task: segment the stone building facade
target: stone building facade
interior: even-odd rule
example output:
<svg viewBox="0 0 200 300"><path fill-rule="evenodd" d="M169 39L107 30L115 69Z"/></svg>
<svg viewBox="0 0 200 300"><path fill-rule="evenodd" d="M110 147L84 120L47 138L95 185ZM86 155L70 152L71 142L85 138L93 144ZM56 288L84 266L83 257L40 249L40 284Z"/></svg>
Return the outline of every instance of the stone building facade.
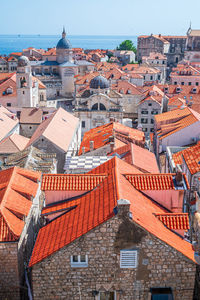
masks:
<svg viewBox="0 0 200 300"><path fill-rule="evenodd" d="M72 299L76 300L83 299L92 300L111 299L116 300L125 299L130 300L151 299L152 294L158 287L161 291L167 288L173 293L174 300L187 300L192 299L195 279L195 263L189 260L176 250L149 233L133 222L130 219L127 215L127 210L119 208L118 214L73 242L53 254L32 267L32 283L34 299ZM120 268L120 250L133 250L137 252L136 264L136 268ZM73 256L86 257L86 262L85 266L78 265L73 267L71 260Z"/></svg>
<svg viewBox="0 0 200 300"><path fill-rule="evenodd" d="M151 52L156 52L167 55L167 65L170 67L176 66L177 63L184 58L184 52L186 48L186 43L187 37L185 36L162 36L161 34L157 35L153 35L147 36L139 36L138 38L137 55L138 61L141 61L143 56L149 56Z"/></svg>
<svg viewBox="0 0 200 300"><path fill-rule="evenodd" d="M105 77L101 76L97 76L91 80L89 90L86 90L85 93L76 97L74 115L80 119L82 126L82 137L84 133L95 127L103 125L112 121L118 121L122 123L123 118L122 101L122 96L116 92L109 89L109 82Z"/></svg>

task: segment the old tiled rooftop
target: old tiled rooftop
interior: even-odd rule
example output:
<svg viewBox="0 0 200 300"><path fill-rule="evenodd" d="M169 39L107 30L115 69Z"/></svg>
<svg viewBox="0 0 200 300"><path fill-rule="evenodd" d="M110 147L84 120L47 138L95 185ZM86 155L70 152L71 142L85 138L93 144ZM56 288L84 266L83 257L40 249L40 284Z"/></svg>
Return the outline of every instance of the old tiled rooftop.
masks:
<svg viewBox="0 0 200 300"><path fill-rule="evenodd" d="M85 174L87 175L77 174L44 174L43 176L41 189L45 191L85 191L92 190L104 180L106 176L104 175L91 175Z"/></svg>
<svg viewBox="0 0 200 300"><path fill-rule="evenodd" d="M133 187L123 174L126 173L131 173L134 167L115 157L91 171L90 174L94 174L99 175L106 171L107 175L96 188L74 200L69 199L65 202L50 207L50 211L57 211L64 208L64 213L40 229L30 261L29 266L30 267L44 259L88 232L114 216L114 209L117 205L117 199L126 199L130 201L130 209L133 221L145 230L181 253L194 262L194 252L192 245L166 227L159 219L156 215L162 215L168 212L142 193Z"/></svg>
<svg viewBox="0 0 200 300"><path fill-rule="evenodd" d="M156 216L164 225L170 229L175 230L189 230L190 226L189 222L189 218L188 213L166 213L164 214L156 214Z"/></svg>
<svg viewBox="0 0 200 300"><path fill-rule="evenodd" d="M29 171L15 167L0 172L0 242L6 241L6 242L18 240L21 234L25 224L23 217L28 215L32 204L31 198L36 196L38 188L38 181L41 177L40 173Z"/></svg>

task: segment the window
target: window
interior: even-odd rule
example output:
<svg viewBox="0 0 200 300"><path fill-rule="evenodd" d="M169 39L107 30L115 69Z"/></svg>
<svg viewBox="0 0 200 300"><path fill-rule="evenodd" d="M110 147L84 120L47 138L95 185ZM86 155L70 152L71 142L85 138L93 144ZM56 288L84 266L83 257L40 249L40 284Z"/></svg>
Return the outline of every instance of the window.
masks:
<svg viewBox="0 0 200 300"><path fill-rule="evenodd" d="M88 267L88 256L86 255L75 255L71 256L71 267Z"/></svg>
<svg viewBox="0 0 200 300"><path fill-rule="evenodd" d="M85 121L82 121L82 128L85 128Z"/></svg>
<svg viewBox="0 0 200 300"><path fill-rule="evenodd" d="M151 127L150 132L154 132L154 128L152 128Z"/></svg>
<svg viewBox="0 0 200 300"><path fill-rule="evenodd" d="M174 85L177 85L177 82L175 80Z"/></svg>
<svg viewBox="0 0 200 300"><path fill-rule="evenodd" d="M158 80L160 80L160 75L158 75Z"/></svg>
<svg viewBox="0 0 200 300"><path fill-rule="evenodd" d="M147 128L143 128L143 132L147 132Z"/></svg>
<svg viewBox="0 0 200 300"><path fill-rule="evenodd" d="M181 85L184 85L184 82L181 82Z"/></svg>
<svg viewBox="0 0 200 300"><path fill-rule="evenodd" d="M148 119L146 119L142 118L141 121L142 124L147 124L148 123Z"/></svg>
<svg viewBox="0 0 200 300"><path fill-rule="evenodd" d="M23 91L23 94L25 94L25 91Z"/></svg>
<svg viewBox="0 0 200 300"><path fill-rule="evenodd" d="M30 126L29 128L31 131L32 127L32 126Z"/></svg>
<svg viewBox="0 0 200 300"><path fill-rule="evenodd" d="M153 115L159 114L158 113L158 111L155 111L155 110L150 113Z"/></svg>
<svg viewBox="0 0 200 300"><path fill-rule="evenodd" d="M191 86L191 82L188 82L188 85Z"/></svg>
<svg viewBox="0 0 200 300"><path fill-rule="evenodd" d="M152 106L152 103L149 103L148 106Z"/></svg>
<svg viewBox="0 0 200 300"><path fill-rule="evenodd" d="M151 124L154 124L154 119L151 119Z"/></svg>
<svg viewBox="0 0 200 300"><path fill-rule="evenodd" d="M141 111L141 114L148 114L148 111L143 111L145 110Z"/></svg>
<svg viewBox="0 0 200 300"><path fill-rule="evenodd" d="M108 291L101 291L103 292L99 292L99 296L98 300L115 300L116 298L116 294L113 290L112 292Z"/></svg>
<svg viewBox="0 0 200 300"><path fill-rule="evenodd" d="M150 289L151 295L151 300L173 300L173 294L171 288L152 288Z"/></svg>
<svg viewBox="0 0 200 300"><path fill-rule="evenodd" d="M153 76L150 76L150 80L153 80Z"/></svg>
<svg viewBox="0 0 200 300"><path fill-rule="evenodd" d="M200 85L198 84L200 83L196 82L196 86Z"/></svg>
<svg viewBox="0 0 200 300"><path fill-rule="evenodd" d="M11 107L11 103L7 103L7 107Z"/></svg>
<svg viewBox="0 0 200 300"><path fill-rule="evenodd" d="M120 253L120 268L136 268L137 266L137 250L121 250Z"/></svg>

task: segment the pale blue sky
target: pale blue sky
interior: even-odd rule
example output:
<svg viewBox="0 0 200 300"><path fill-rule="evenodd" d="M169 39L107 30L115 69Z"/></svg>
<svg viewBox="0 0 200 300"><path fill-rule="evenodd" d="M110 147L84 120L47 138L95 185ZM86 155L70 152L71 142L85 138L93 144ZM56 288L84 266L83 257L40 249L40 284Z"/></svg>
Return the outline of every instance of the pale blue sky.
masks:
<svg viewBox="0 0 200 300"><path fill-rule="evenodd" d="M1 4L0 34L44 34L55 35L60 34L64 23L67 33L71 35L130 35L149 34L153 33L185 35L188 28L190 20L192 21L192 28L200 29L200 17L199 19L200 4L200 0L169 0L165 1L159 0L76 0L14 0L8 1L4 0Z"/></svg>

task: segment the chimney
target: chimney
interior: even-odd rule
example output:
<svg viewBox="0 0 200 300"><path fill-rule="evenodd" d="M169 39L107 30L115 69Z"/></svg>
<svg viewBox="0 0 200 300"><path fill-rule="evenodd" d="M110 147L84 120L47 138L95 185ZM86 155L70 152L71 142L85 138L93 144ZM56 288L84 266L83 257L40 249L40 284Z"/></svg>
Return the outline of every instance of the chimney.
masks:
<svg viewBox="0 0 200 300"><path fill-rule="evenodd" d="M94 141L90 141L90 151L93 151L94 149Z"/></svg>
<svg viewBox="0 0 200 300"><path fill-rule="evenodd" d="M85 154L85 147L82 147L82 154Z"/></svg>
<svg viewBox="0 0 200 300"><path fill-rule="evenodd" d="M120 199L118 200L117 201L118 215L121 216L129 217L133 218L130 216L132 216L130 212L130 201L125 199Z"/></svg>
<svg viewBox="0 0 200 300"><path fill-rule="evenodd" d="M113 140L111 143L110 141L110 152L112 153L114 150L114 146L115 144Z"/></svg>
<svg viewBox="0 0 200 300"><path fill-rule="evenodd" d="M176 172L175 179L177 186L183 186L183 176L182 171L180 165L177 165L176 168Z"/></svg>

